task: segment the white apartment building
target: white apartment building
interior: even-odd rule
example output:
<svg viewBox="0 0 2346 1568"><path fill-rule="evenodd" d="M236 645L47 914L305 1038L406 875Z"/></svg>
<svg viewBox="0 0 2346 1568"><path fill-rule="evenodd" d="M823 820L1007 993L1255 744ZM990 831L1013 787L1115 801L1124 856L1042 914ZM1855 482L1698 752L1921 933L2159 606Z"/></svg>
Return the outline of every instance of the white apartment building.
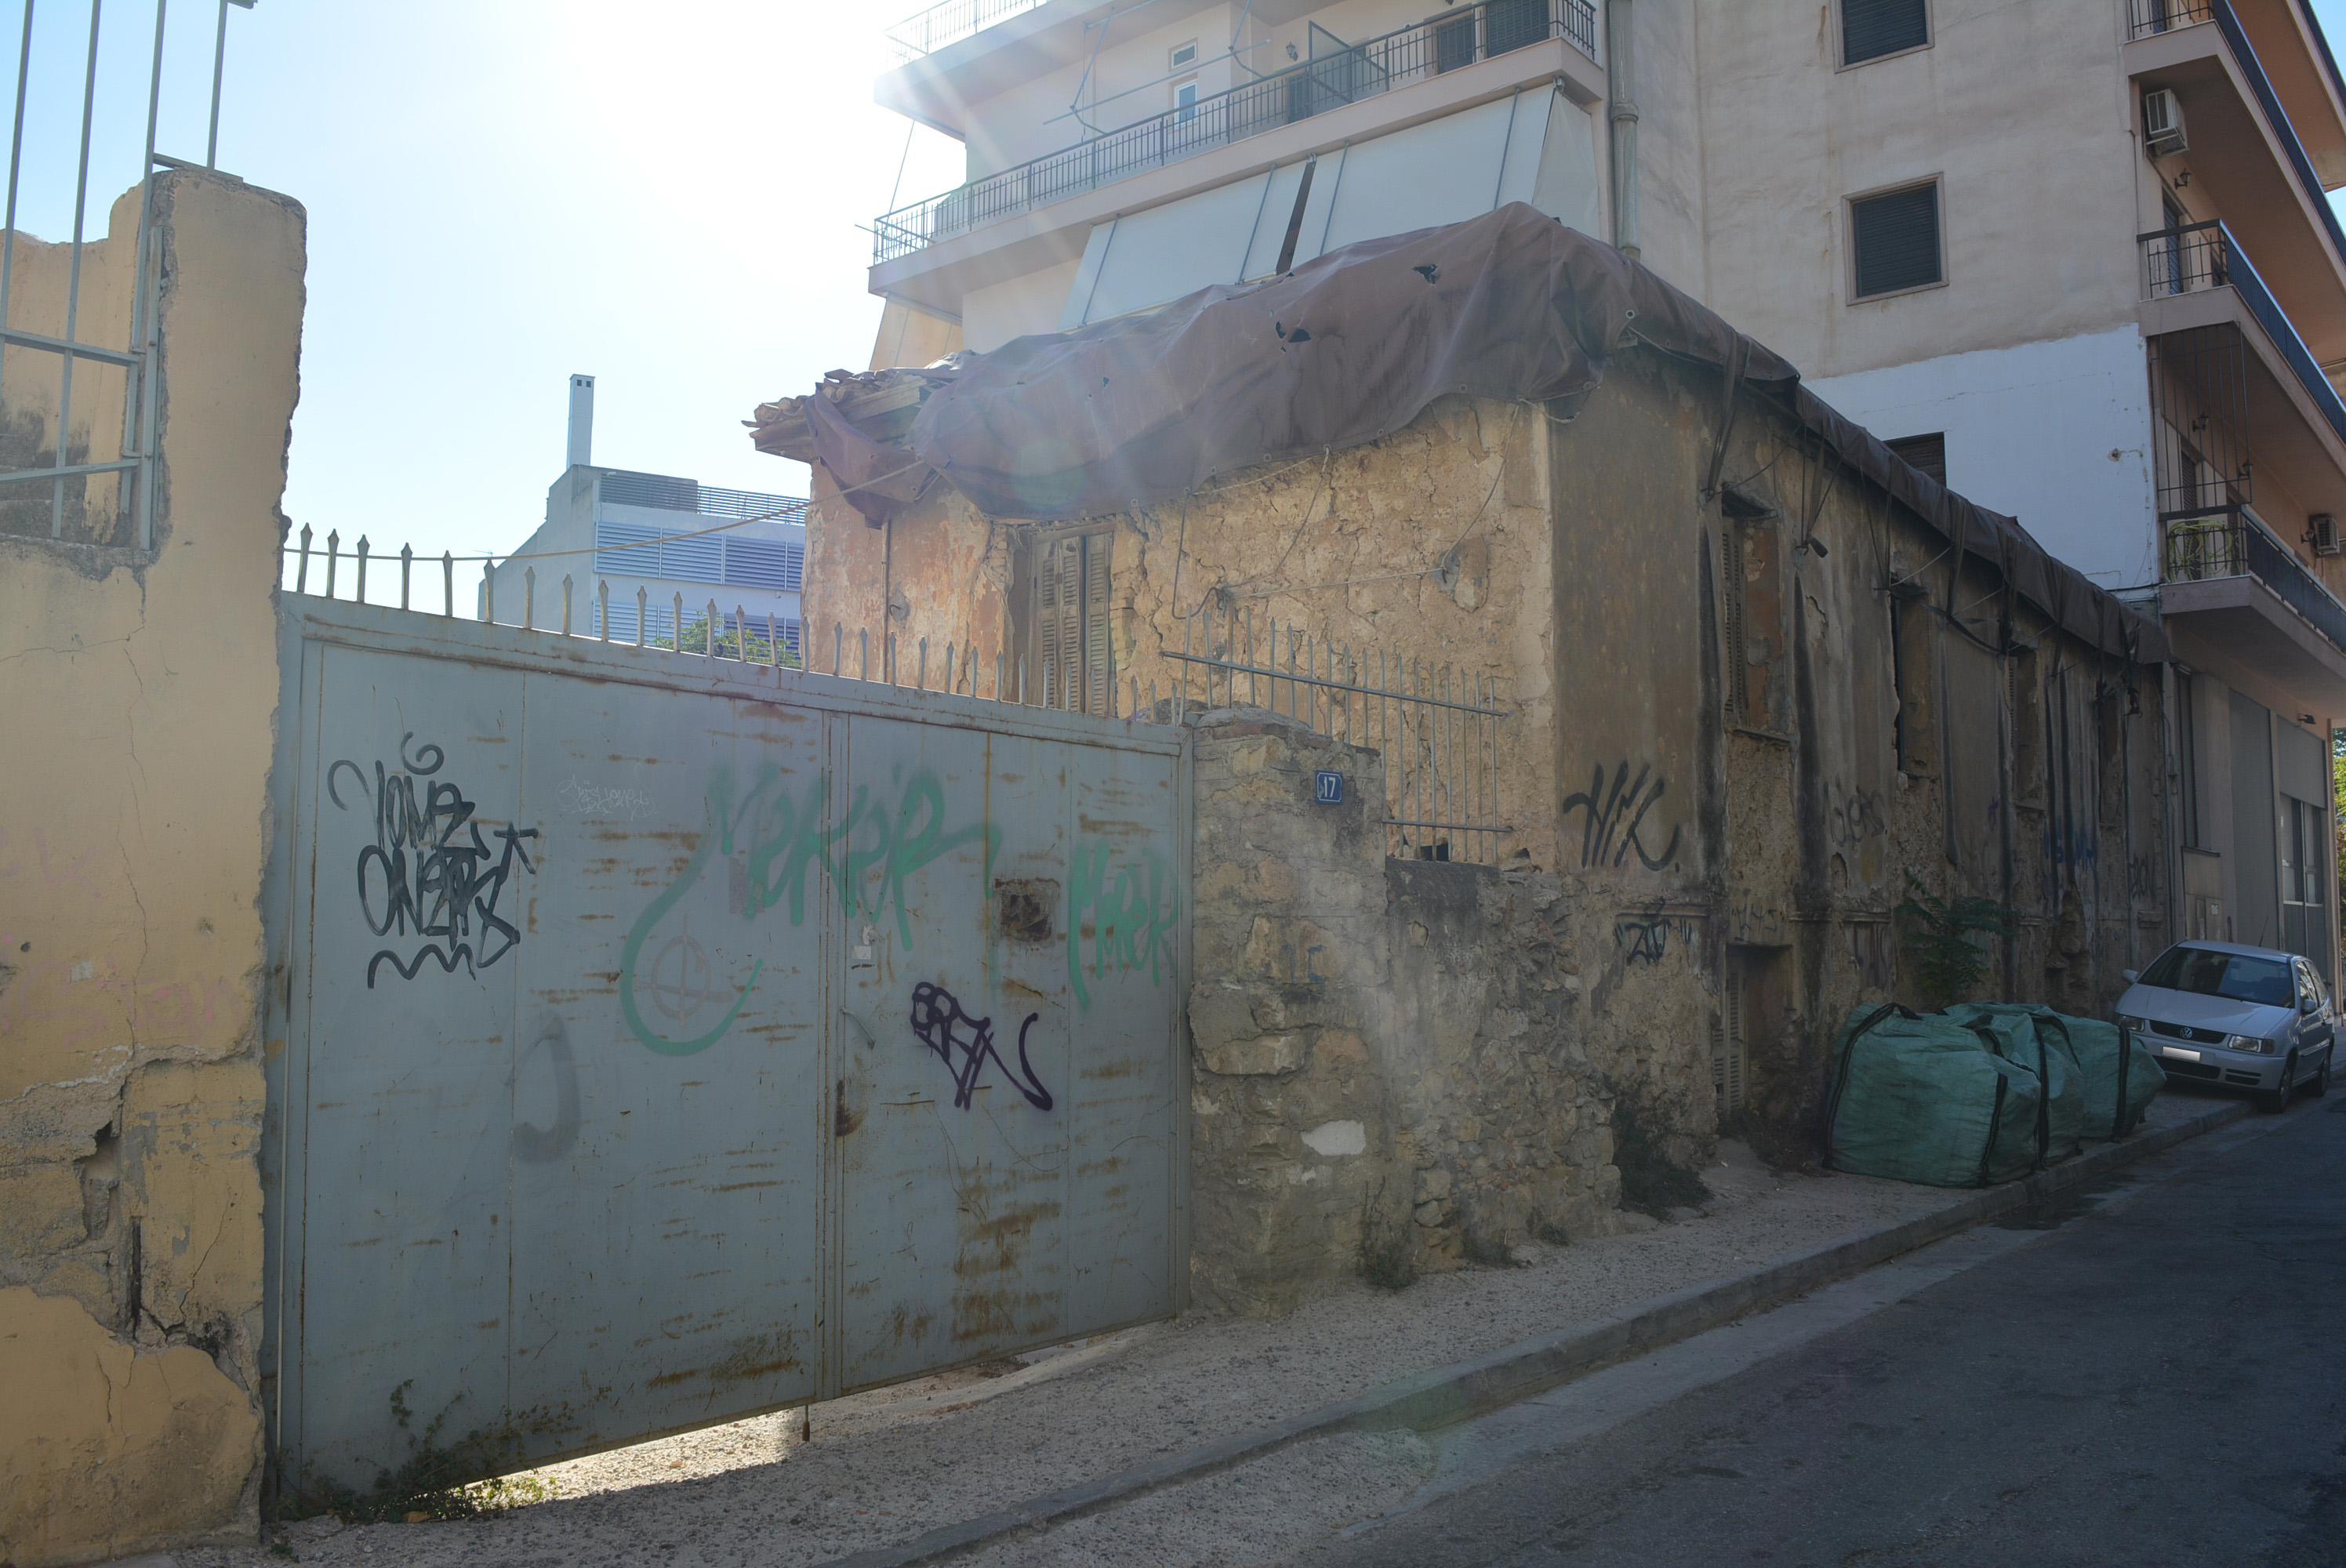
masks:
<svg viewBox="0 0 2346 1568"><path fill-rule="evenodd" d="M563 474L549 487L545 523L506 559L484 572L480 614L495 620L601 636L616 642L673 642L680 625L690 637L706 636L713 603L715 636L736 636L745 622L754 648L764 647L769 624L787 662L801 651L807 504L804 498L725 489L680 477L593 465L590 462L594 377L571 377L567 462ZM563 585L569 579L569 620L564 621Z"/></svg>
<svg viewBox="0 0 2346 1568"><path fill-rule="evenodd" d="M2346 87L2306 0L948 0L889 29L904 59L877 84L879 101L967 145L967 183L877 219L870 288L887 300L875 368L1148 310L1205 286L1262 278L1354 240L1464 219L1518 199L1626 249L1801 368L1813 390L1958 491L2019 518L2054 553L2161 617L2178 650L2171 704L2173 850L2162 879L2176 932L2290 947L2336 968L2328 735L2346 716L2346 558L2339 555L2346 488L2346 240L2325 192L2346 182Z"/></svg>

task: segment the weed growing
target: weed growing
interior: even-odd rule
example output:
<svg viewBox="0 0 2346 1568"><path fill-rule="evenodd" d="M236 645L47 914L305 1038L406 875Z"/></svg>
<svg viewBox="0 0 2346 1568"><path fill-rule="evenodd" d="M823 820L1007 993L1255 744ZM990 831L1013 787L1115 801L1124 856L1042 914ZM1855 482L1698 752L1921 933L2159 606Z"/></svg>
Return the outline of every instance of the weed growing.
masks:
<svg viewBox="0 0 2346 1568"><path fill-rule="evenodd" d="M520 1463L527 1434L569 1431L569 1423L546 1414L511 1420L490 1428L476 1428L448 1442L441 1441L450 1415L461 1394L417 1431L404 1396L414 1381L411 1378L392 1390L389 1402L393 1421L406 1435L408 1456L396 1467L381 1469L372 1488L362 1491L305 1472L301 1484L287 1487L276 1512L280 1521L332 1513L352 1523L440 1522L479 1517L552 1499L558 1492L552 1480L495 1473Z"/></svg>

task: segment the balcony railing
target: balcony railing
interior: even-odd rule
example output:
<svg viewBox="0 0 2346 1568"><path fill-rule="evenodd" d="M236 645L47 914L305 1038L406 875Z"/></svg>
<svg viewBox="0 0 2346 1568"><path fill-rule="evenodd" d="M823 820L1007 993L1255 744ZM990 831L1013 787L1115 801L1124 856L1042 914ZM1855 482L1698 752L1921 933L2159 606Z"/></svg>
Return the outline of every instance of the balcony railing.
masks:
<svg viewBox="0 0 2346 1568"><path fill-rule="evenodd" d="M943 48L1001 22L1046 4L1047 0L945 0L886 28L884 35L902 60L909 60Z"/></svg>
<svg viewBox="0 0 2346 1568"><path fill-rule="evenodd" d="M2138 235L2146 299L2184 294L2217 288L2232 288L2260 325L2334 433L2346 443L2346 404L2234 238L2221 222L2211 221Z"/></svg>
<svg viewBox="0 0 2346 1568"><path fill-rule="evenodd" d="M2166 527L2165 581L2193 582L2246 575L2254 577L2279 596L2341 651L2346 651L2346 607L2305 566L2297 555L2245 511L2172 521Z"/></svg>
<svg viewBox="0 0 2346 1568"><path fill-rule="evenodd" d="M1307 61L884 215L874 221L874 263L884 262L970 230L1390 90L1552 38L1566 37L1585 54L1596 58L1594 0L1487 0L1360 44L1330 48ZM1006 5L1009 0L956 0L956 4Z"/></svg>
<svg viewBox="0 0 2346 1568"><path fill-rule="evenodd" d="M2346 230L2332 209L2326 192L2229 0L2129 0L2129 37L2138 38L2212 21L2248 84L2294 176L2331 239L2335 256L2346 263Z"/></svg>

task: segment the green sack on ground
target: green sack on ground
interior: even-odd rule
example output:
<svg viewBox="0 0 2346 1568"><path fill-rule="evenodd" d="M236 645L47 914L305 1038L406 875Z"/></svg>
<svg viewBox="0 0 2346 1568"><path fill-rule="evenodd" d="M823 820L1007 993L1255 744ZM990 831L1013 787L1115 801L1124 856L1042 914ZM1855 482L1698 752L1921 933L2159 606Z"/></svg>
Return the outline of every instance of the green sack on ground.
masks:
<svg viewBox="0 0 2346 1568"><path fill-rule="evenodd" d="M2041 1083L2034 1070L1989 1048L1994 1028L1974 1029L1946 1016L1924 1018L1895 1003L1851 1010L1835 1051L1828 1114L1826 1165L1832 1169L1942 1186L1988 1186L2025 1176L2037 1163Z"/></svg>
<svg viewBox="0 0 2346 1568"><path fill-rule="evenodd" d="M2072 1052L2081 1070L2084 1101L2083 1136L2100 1140L2123 1136L2140 1123L2147 1107L2166 1083L2166 1074L2155 1057L2134 1033L2107 1022L2055 1013L2066 1031Z"/></svg>
<svg viewBox="0 0 2346 1568"><path fill-rule="evenodd" d="M2006 1042L1998 1053L2033 1070L2045 1081L2046 1091L2040 1104L2040 1153L2044 1164L2066 1159L2077 1152L2084 1132L2086 1099L2084 1070L2075 1055L2066 1022L2049 1008L2029 1003L1960 1003L1944 1009L1945 1015L1969 1024L1987 1024L1998 1029Z"/></svg>

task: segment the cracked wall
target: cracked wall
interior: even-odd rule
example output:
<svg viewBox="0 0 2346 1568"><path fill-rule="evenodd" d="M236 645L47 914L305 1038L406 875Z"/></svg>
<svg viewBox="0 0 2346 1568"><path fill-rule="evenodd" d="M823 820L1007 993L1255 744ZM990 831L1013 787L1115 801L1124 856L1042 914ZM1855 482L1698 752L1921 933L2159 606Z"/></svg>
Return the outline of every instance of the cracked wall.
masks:
<svg viewBox="0 0 2346 1568"><path fill-rule="evenodd" d="M161 270L161 474L153 550L136 550L95 483L61 539L0 516L0 711L10 743L0 748L0 1560L26 1568L257 1532L262 1252L257 1149L263 1107L259 989L264 950L260 911L279 673L273 598L303 299L304 216L291 200L201 170L158 177L154 208ZM137 192L116 202L109 234L86 258L81 331L86 341L127 342L130 322L120 263L136 234ZM20 378L47 356L8 355L7 418L28 422L28 450L55 450L55 407ZM63 327L58 290L15 290L9 326L55 334ZM60 250L19 238L18 269L55 268ZM84 439L79 386L69 453Z"/></svg>

